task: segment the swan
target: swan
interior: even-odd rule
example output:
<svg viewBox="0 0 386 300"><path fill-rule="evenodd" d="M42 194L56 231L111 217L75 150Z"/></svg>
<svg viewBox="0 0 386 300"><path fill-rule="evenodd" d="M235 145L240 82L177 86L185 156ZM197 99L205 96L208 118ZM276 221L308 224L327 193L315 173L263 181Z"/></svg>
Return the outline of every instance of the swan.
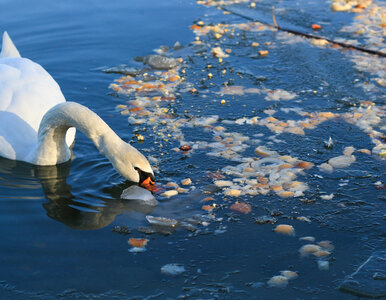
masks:
<svg viewBox="0 0 386 300"><path fill-rule="evenodd" d="M154 174L149 162L142 153L124 141L95 113L83 105L73 102L67 102L62 93L58 84L42 66L28 59L21 56L8 34L4 31L2 49L0 55L0 156L8 159L22 161L36 165L47 166L60 164L71 160L71 152L69 147L73 144L75 136L75 128L89 137L101 153L107 157L117 171L124 177L132 182L141 183L149 178L150 182L154 180Z"/></svg>

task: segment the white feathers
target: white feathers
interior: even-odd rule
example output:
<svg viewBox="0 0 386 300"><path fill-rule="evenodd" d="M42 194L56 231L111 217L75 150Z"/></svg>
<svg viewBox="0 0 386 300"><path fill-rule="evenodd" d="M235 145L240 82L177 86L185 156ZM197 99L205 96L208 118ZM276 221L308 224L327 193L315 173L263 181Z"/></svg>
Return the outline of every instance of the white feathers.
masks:
<svg viewBox="0 0 386 300"><path fill-rule="evenodd" d="M21 56L19 52L10 38L7 32L6 31L3 33L3 37L2 50L0 54L0 58L9 57L15 57L20 58Z"/></svg>
<svg viewBox="0 0 386 300"><path fill-rule="evenodd" d="M118 172L127 179L136 182L140 180L136 167L145 172L153 174L150 164L140 152L130 145L121 140L101 118L86 107L73 102L66 102L58 84L40 65L26 58L22 58L7 33L3 34L3 46L0 59L0 156L10 159L23 161L38 165L54 165L68 161L71 157L69 146L73 143L75 135L75 127L88 136L94 143L100 152L108 158Z"/></svg>
<svg viewBox="0 0 386 300"><path fill-rule="evenodd" d="M26 58L22 58L7 33L3 33L3 45L0 57L0 135L1 139L0 152L0 156L12 159L25 161L28 154L33 150L37 143L37 134L41 120L47 111L55 105L66 101L61 91L59 86L51 76L39 65ZM74 142L75 130L73 129L67 133L67 144L70 145Z"/></svg>

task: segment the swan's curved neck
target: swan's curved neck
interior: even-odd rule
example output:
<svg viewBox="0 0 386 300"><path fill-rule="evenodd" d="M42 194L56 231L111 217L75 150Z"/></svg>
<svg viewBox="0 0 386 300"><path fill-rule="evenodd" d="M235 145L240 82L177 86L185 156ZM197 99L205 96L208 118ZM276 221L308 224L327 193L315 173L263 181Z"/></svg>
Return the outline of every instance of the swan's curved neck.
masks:
<svg viewBox="0 0 386 300"><path fill-rule="evenodd" d="M44 116L41 122L38 133L38 144L36 149L32 155L31 161L35 164L40 165L54 165L68 161L71 157L71 153L66 143L66 135L67 131L70 127L74 127L89 137L94 143L101 153L108 157L110 150L105 148L124 143L106 123L96 114L86 107L77 103L71 102L65 102L57 105L50 109Z"/></svg>

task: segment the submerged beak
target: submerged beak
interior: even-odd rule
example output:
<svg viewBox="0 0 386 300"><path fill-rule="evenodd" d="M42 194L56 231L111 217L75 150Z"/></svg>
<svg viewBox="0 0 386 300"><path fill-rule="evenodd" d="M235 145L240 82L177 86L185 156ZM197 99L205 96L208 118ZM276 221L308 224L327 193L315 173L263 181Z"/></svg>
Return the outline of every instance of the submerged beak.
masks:
<svg viewBox="0 0 386 300"><path fill-rule="evenodd" d="M139 185L153 193L156 192L160 192L162 189L158 187L155 183L155 178L153 174L148 172L145 172L141 170L138 168L135 169L138 171L140 178Z"/></svg>

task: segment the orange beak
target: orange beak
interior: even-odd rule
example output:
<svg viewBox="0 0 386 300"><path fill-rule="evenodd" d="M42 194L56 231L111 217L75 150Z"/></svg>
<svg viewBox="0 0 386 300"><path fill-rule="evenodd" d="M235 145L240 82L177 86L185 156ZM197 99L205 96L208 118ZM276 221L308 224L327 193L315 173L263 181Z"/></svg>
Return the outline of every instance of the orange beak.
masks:
<svg viewBox="0 0 386 300"><path fill-rule="evenodd" d="M150 176L149 177L144 180L144 181L140 183L141 186L152 192L158 192L162 190L162 189L156 186L155 183Z"/></svg>

